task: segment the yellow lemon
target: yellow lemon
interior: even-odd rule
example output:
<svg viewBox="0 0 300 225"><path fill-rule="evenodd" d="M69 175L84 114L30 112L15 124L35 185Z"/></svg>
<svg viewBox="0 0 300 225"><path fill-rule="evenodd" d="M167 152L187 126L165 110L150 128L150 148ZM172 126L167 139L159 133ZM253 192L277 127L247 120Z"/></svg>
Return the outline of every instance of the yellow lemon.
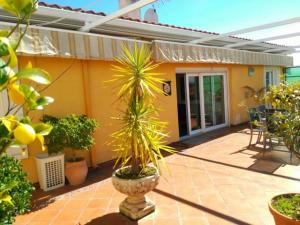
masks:
<svg viewBox="0 0 300 225"><path fill-rule="evenodd" d="M25 103L25 99L24 94L20 91L19 86L20 85L17 85L13 83L13 84L8 85L8 93L11 100L15 103L21 105Z"/></svg>
<svg viewBox="0 0 300 225"><path fill-rule="evenodd" d="M33 142L35 140L36 136L35 130L29 125L27 124L21 124L17 126L17 127L14 131L14 136L16 140L22 144L29 144Z"/></svg>

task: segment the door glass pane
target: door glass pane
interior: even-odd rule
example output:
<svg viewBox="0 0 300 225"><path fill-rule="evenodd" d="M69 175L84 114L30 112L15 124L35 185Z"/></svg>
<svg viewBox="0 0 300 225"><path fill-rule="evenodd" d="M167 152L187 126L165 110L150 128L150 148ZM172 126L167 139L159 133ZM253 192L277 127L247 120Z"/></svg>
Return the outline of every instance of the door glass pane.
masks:
<svg viewBox="0 0 300 225"><path fill-rule="evenodd" d="M188 76L189 85L189 89L190 107L190 114L191 128L192 132L193 130L197 130L201 128L201 124L200 107L200 101L199 82L199 77L193 76L189 77Z"/></svg>
<svg viewBox="0 0 300 225"><path fill-rule="evenodd" d="M205 127L210 127L214 125L213 120L213 109L212 86L212 76L204 76L203 79L204 98L205 118Z"/></svg>
<svg viewBox="0 0 300 225"><path fill-rule="evenodd" d="M224 97L224 93L223 80L223 76L213 76L213 85L214 91L215 117L215 124L213 125L217 125L224 124L225 122L225 114Z"/></svg>
<svg viewBox="0 0 300 225"><path fill-rule="evenodd" d="M185 74L176 74L176 79L177 97L177 101L178 115L179 133L180 137L188 135L187 113L186 96L185 76Z"/></svg>
<svg viewBox="0 0 300 225"><path fill-rule="evenodd" d="M266 80L265 84L266 82L266 90L270 90L269 89L272 84L273 86L275 82L274 81L273 76L273 72L269 71L267 71L266 74L265 78Z"/></svg>

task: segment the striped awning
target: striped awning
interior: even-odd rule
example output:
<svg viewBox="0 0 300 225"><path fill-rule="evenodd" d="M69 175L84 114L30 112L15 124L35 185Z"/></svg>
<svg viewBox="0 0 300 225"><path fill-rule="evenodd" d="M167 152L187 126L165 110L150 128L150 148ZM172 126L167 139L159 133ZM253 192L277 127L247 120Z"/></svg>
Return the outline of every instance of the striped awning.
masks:
<svg viewBox="0 0 300 225"><path fill-rule="evenodd" d="M107 60L110 61L117 57L121 56L122 50L122 46L126 45L130 47L137 43L138 45L145 44L151 47L151 43L149 42L109 36L70 31L60 31L52 29L29 28L25 36L22 40L17 52L22 55L47 56L51 56L68 58L87 59Z"/></svg>
<svg viewBox="0 0 300 225"><path fill-rule="evenodd" d="M156 61L162 62L183 63L209 63L232 64L259 65L272 66L284 66L288 67L293 65L293 58L288 56L282 55L263 53L257 52L253 52L241 50L231 49L222 48L189 44L179 43L160 41L154 41L153 45L154 53Z"/></svg>
<svg viewBox="0 0 300 225"><path fill-rule="evenodd" d="M121 56L122 50L122 46L126 45L130 47L137 43L138 45L145 44L152 48L153 52L153 60L160 62L183 63L209 63L232 64L260 65L271 66L282 66L287 67L293 65L293 58L289 56L265 53L247 51L232 49L227 49L218 47L204 46L189 44L161 41L157 41L149 42L119 37L110 36L66 30L59 30L54 28L38 27L29 28L18 49L18 53L23 55L50 56L69 58L85 59L106 60L110 61L117 57Z"/></svg>

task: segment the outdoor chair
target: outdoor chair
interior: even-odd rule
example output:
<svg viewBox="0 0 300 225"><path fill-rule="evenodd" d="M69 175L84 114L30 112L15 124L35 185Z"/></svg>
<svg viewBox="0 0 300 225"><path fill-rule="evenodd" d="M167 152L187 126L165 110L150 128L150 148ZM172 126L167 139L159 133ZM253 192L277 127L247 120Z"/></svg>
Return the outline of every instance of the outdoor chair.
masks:
<svg viewBox="0 0 300 225"><path fill-rule="evenodd" d="M276 109L266 109L265 115L265 119L262 120L263 128L263 139L264 153L265 153L268 140L269 140L271 151L274 147L275 141L277 142L277 145L280 145L282 141L282 137L280 137L275 134L276 132L277 127L276 120L277 118L274 117L274 113L280 111L284 112L284 110ZM292 159L292 151L290 154L290 162Z"/></svg>
<svg viewBox="0 0 300 225"><path fill-rule="evenodd" d="M252 144L253 135L256 133L258 135L256 143L260 142L261 138L263 134L263 128L261 125L261 118L260 114L257 110L256 108L250 108L248 111L249 122L250 130L250 137L249 146L248 144L249 148Z"/></svg>
<svg viewBox="0 0 300 225"><path fill-rule="evenodd" d="M260 115L261 118L264 118L265 116L266 109L266 105L260 105L256 107L257 110Z"/></svg>

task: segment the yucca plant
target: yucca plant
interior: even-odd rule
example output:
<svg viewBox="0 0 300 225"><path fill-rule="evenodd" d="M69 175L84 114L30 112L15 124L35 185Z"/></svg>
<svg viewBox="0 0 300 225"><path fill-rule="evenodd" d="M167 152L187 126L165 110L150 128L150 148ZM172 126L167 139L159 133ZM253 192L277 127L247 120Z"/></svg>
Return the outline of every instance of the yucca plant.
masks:
<svg viewBox="0 0 300 225"><path fill-rule="evenodd" d="M158 68L159 64L155 63L151 60L151 53L149 48L144 45L139 46L135 44L131 51L129 47L123 46L123 53L121 57L115 59L118 65L113 65L113 71L116 73L111 81L116 82L119 88L118 96L118 100L121 104L125 104L126 108L120 117L114 118L121 122L122 128L111 135L114 139L112 143L117 154L116 165L121 164L121 168L130 165L128 173L134 176L138 176L146 170L149 163L153 163L155 167L159 169L159 160L163 158L162 151L172 153L174 149L166 145L164 140L167 136L165 129L168 123L162 122L158 119L159 114L154 104L155 94L164 94L159 86L164 82L159 73L153 72L153 70Z"/></svg>

